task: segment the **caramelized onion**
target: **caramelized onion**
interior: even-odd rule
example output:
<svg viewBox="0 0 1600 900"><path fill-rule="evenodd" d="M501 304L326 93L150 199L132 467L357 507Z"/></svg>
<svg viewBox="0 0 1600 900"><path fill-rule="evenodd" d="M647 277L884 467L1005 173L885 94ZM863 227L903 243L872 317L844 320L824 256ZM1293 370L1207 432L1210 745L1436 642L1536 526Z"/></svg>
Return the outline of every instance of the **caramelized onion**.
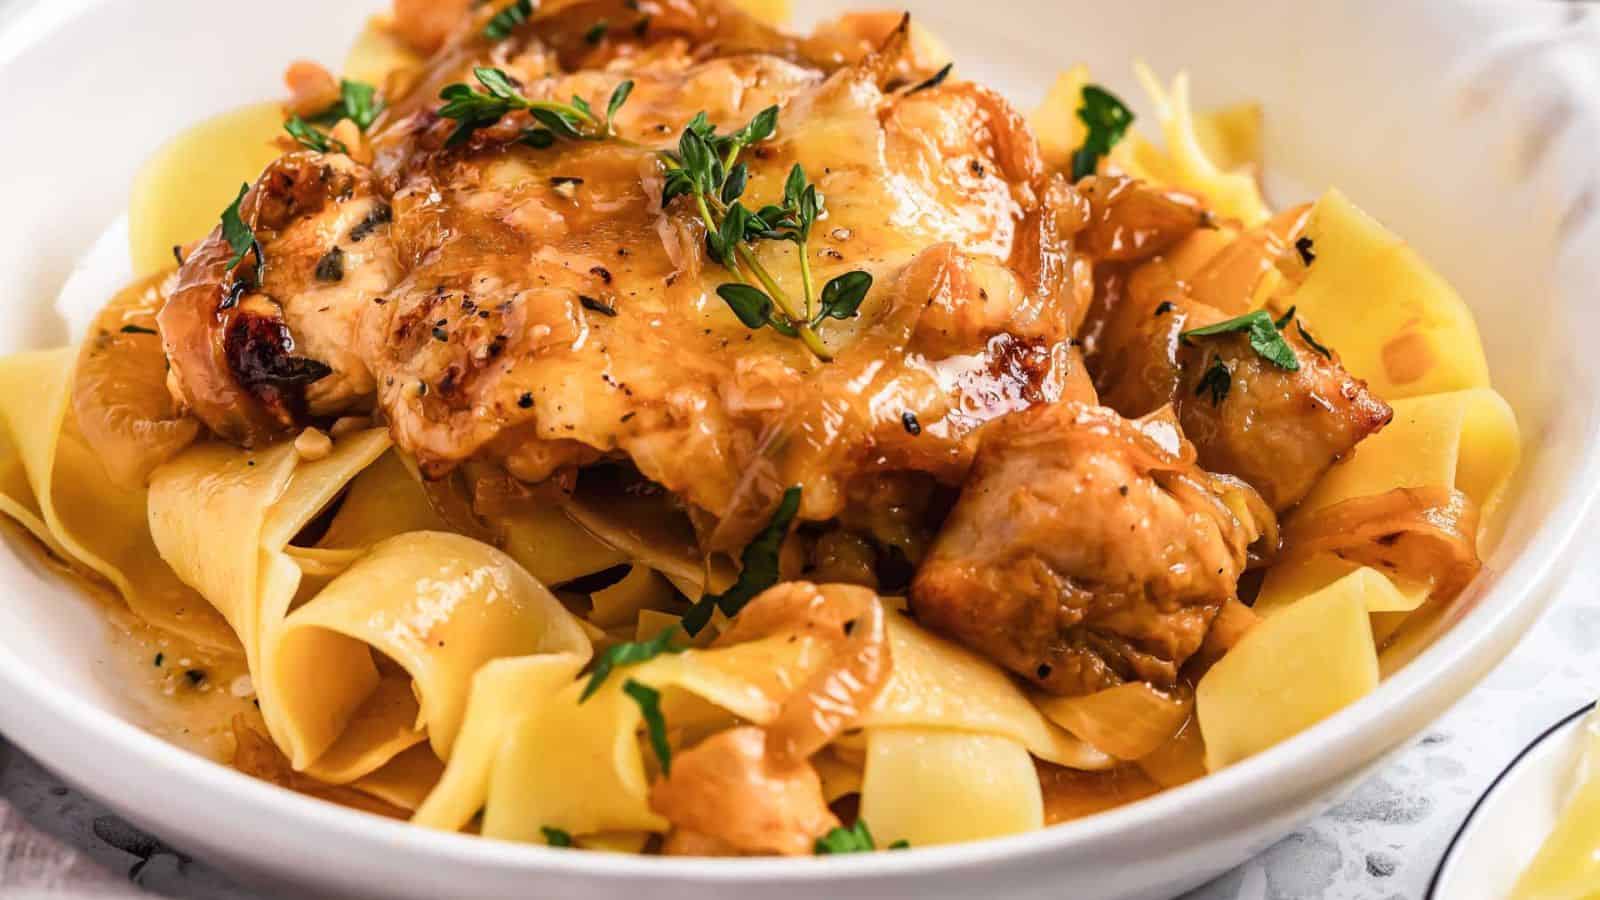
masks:
<svg viewBox="0 0 1600 900"><path fill-rule="evenodd" d="M155 332L155 313L162 301L159 286L165 274L135 284L118 294L98 316L80 352L72 386L73 412L80 431L114 483L124 488L142 488L150 472L189 445L199 433L199 422L180 414L166 385L167 368L160 337Z"/></svg>
<svg viewBox="0 0 1600 900"><path fill-rule="evenodd" d="M1430 602L1447 602L1457 596L1482 566L1475 547L1479 512L1470 497L1455 489L1434 487L1426 488L1400 488L1375 496L1349 499L1291 520L1284 532L1284 543L1290 560L1329 552L1350 561L1430 586Z"/></svg>
<svg viewBox="0 0 1600 900"><path fill-rule="evenodd" d="M769 751L770 735L758 727L733 728L708 738L675 758L670 777L657 780L650 792L651 808L674 824L673 836L668 839L666 851L681 855L724 855L728 852L798 856L811 854L815 840L840 824L825 802L820 779L812 765L803 759L778 760Z"/></svg>
<svg viewBox="0 0 1600 900"><path fill-rule="evenodd" d="M766 730L767 750L778 764L807 759L856 722L887 685L892 669L884 609L873 591L853 585L817 586L803 581L777 585L756 598L735 619L718 641L720 646L743 643L790 631L820 637L831 645L830 659L795 689Z"/></svg>
<svg viewBox="0 0 1600 900"><path fill-rule="evenodd" d="M1145 682L1130 682L1090 694L1071 697L1053 697L1039 702L1040 709L1051 719L1076 736L1111 756L1127 761L1138 760L1150 754L1172 739L1189 719L1194 699L1188 692L1162 692Z"/></svg>

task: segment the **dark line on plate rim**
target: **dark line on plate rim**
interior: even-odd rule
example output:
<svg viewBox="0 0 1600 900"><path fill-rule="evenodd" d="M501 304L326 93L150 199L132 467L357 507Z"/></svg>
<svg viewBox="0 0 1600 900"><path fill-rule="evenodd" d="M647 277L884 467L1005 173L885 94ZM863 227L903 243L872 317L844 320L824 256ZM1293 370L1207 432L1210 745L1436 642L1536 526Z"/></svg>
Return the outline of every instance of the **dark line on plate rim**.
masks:
<svg viewBox="0 0 1600 900"><path fill-rule="evenodd" d="M1545 730L1517 754L1500 772L1476 801L1447 845L1430 881L1424 900L1440 900L1437 892L1440 880L1462 837L1475 818L1480 809L1501 783L1531 752L1557 732L1594 709L1598 702L1592 702L1563 718Z"/></svg>

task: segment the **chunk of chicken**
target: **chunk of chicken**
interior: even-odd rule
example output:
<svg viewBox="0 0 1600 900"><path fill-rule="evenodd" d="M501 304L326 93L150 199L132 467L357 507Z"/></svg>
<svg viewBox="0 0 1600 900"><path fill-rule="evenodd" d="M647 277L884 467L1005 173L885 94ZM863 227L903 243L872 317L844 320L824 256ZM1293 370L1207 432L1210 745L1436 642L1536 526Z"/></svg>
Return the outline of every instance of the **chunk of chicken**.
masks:
<svg viewBox="0 0 1600 900"><path fill-rule="evenodd" d="M1059 396L1062 383L1084 375L1069 347L1072 324L1091 297L1061 242L1036 238L1078 226L1068 188L1040 197L1042 170L1036 147L1017 114L996 95L971 85L951 84L905 96L884 91L881 60L871 59L828 78L774 56L746 55L674 67L653 65L628 74L637 84L615 125L629 142L564 143L546 151L507 142L525 124L512 117L478 133L465 151L442 146L453 124L419 112L380 142L378 168L393 195L395 248L407 274L363 318L359 351L377 376L379 401L399 444L435 475L477 456L498 460L526 482L599 458L626 456L648 477L719 519L764 521L776 488L805 483L804 519L836 516L853 479L887 470L912 469L958 484L971 460L973 430L999 415ZM817 283L854 268L878 279L857 320L830 322L824 332L837 358L824 366L792 339L743 327L714 292L730 276L705 258L701 225L691 202L661 209L662 163L648 145L670 144L697 110L725 129L742 124L771 103L783 106L776 138L746 154L750 169L747 206L775 200L792 165L802 164L828 200L809 247ZM582 95L598 108L624 74L609 70L528 82L532 96ZM793 244L763 242L758 255L797 294L798 271ZM743 546L732 529L724 544Z"/></svg>
<svg viewBox="0 0 1600 900"><path fill-rule="evenodd" d="M911 603L919 622L954 637L1052 694L1081 695L1135 679L1170 688L1182 663L1200 647L1218 610L1234 596L1254 529L1231 512L1214 480L1194 464L1193 450L1185 443L1170 450L1161 443L1179 440L1169 427L1158 435L1106 408L1066 401L1016 414L989 426L963 493L911 587Z"/></svg>
<svg viewBox="0 0 1600 900"><path fill-rule="evenodd" d="M1291 324L1281 331L1299 363L1297 372L1281 368L1253 350L1244 332L1183 341L1179 335L1229 318L1218 310L1194 300L1164 262L1157 259L1110 281L1096 344L1089 363L1104 403L1126 416L1141 416L1172 403L1186 435L1196 445L1203 468L1244 478L1278 512L1301 501L1324 473L1356 444L1391 421L1393 411L1340 365L1333 351L1308 342L1303 329ZM1226 369L1226 388L1219 384L1220 375L1206 375L1218 364Z"/></svg>
<svg viewBox="0 0 1600 900"><path fill-rule="evenodd" d="M388 238L389 206L375 193L369 171L345 157L301 152L283 156L264 173L241 204L241 216L258 243L239 260L220 226L187 257L158 317L172 376L169 383L182 404L217 434L249 447L285 435L306 415L326 416L370 405L375 386L370 371L356 351L355 332L360 316L396 279L398 271Z"/></svg>

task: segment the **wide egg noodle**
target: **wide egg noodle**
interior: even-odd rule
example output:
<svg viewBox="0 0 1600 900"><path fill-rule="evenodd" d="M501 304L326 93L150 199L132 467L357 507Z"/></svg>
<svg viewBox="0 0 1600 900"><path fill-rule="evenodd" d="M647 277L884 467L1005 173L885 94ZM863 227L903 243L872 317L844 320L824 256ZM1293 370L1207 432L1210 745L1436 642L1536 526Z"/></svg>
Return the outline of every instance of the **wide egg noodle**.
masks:
<svg viewBox="0 0 1600 900"><path fill-rule="evenodd" d="M133 612L150 623L212 649L237 652L237 644L223 619L181 581L159 556L146 528L146 491L113 484L79 433L70 410L70 390L79 352L72 347L55 350L17 354L0 363L0 509L31 531L58 555L109 580Z"/></svg>
<svg viewBox="0 0 1600 900"><path fill-rule="evenodd" d="M865 769L861 789L861 814L881 847L902 839L917 847L986 839L1036 830L1044 825L1042 788L1029 750L1012 738L990 734L970 734L946 729L893 727L869 729Z"/></svg>
<svg viewBox="0 0 1600 900"><path fill-rule="evenodd" d="M1166 147L1160 150L1135 131L1113 150L1112 163L1130 175L1157 184L1196 194L1205 199L1207 207L1219 216L1253 228L1271 217L1255 177L1248 171L1225 171L1209 156L1200 131L1229 136L1236 130L1237 112L1226 113L1233 118L1218 120L1208 129L1200 129L1191 106L1188 73L1177 74L1169 88L1164 88L1148 68L1141 64L1134 67L1138 79L1156 107L1156 116ZM1247 145L1246 139L1229 140L1228 145Z"/></svg>
<svg viewBox="0 0 1600 900"><path fill-rule="evenodd" d="M437 757L447 758L463 715L472 677L491 658L566 651L588 653L589 644L579 624L543 587L498 550L459 535L431 532L404 533L378 542L308 598L301 590L307 579L299 559L309 554L288 544L363 472L390 449L386 432L378 429L341 438L330 457L303 462L288 443L254 452L216 444L199 445L157 470L151 482L150 529L164 557L223 613L244 644L266 725L295 768L329 783L355 782L375 774L404 753L426 740Z"/></svg>
<svg viewBox="0 0 1600 900"><path fill-rule="evenodd" d="M992 664L968 650L924 630L900 613L890 612L887 617L893 667L889 683L862 720L863 727L930 727L1007 737L1026 747L1035 756L1058 765L1087 770L1109 768L1115 761L1047 720L1015 683Z"/></svg>

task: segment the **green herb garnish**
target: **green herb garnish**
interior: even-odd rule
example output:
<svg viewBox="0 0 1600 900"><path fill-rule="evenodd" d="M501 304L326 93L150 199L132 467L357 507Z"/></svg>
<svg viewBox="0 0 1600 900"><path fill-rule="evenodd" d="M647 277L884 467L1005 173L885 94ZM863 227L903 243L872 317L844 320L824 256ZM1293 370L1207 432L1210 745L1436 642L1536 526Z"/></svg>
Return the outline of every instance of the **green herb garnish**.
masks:
<svg viewBox="0 0 1600 900"><path fill-rule="evenodd" d="M908 96L925 90L936 88L948 79L953 70L954 63L950 62L940 69L936 74L912 87L907 93Z"/></svg>
<svg viewBox="0 0 1600 900"><path fill-rule="evenodd" d="M645 722L649 741L665 775L670 775L671 757L671 749L667 739L665 719L660 710L660 695L658 691L640 682L630 679L624 683L623 690L639 707Z"/></svg>
<svg viewBox="0 0 1600 900"><path fill-rule="evenodd" d="M782 544L799 509L802 496L802 487L796 485L786 490L768 523L745 548L741 555L741 571L734 585L721 594L705 594L683 618L682 625L689 635L697 636L709 622L714 611L719 608L730 618L736 615L755 597L779 582L779 555Z"/></svg>
<svg viewBox="0 0 1600 900"><path fill-rule="evenodd" d="M832 358L815 330L828 318L847 319L855 316L873 280L867 272L844 273L825 286L819 298L811 269L808 241L815 223L825 210L824 198L807 177L803 167L795 164L786 180L782 202L751 211L739 202L749 182L748 166L738 160L743 151L770 138L776 131L780 109L774 105L760 112L746 125L726 135L719 135L704 113L697 114L684 128L676 150L660 154L667 167L663 206L680 197L692 200L706 230L707 253L738 280L721 286L717 292L744 325L753 329L768 327L788 337L798 337L821 361ZM754 245L761 240L790 241L797 245L802 295L797 305L755 255Z"/></svg>
<svg viewBox="0 0 1600 900"><path fill-rule="evenodd" d="M260 246L251 227L244 223L241 213L242 203L250 187L246 183L241 189L236 199L221 215L222 237L234 252L227 265L228 270L232 270L238 266L249 253L254 252L256 259L256 283L261 284L264 267L264 257Z"/></svg>
<svg viewBox="0 0 1600 900"><path fill-rule="evenodd" d="M341 99L327 109L309 118L311 124L331 127L343 119L349 119L364 133L383 110L385 105L377 100L377 90L372 84L345 79L340 82Z"/></svg>
<svg viewBox="0 0 1600 900"><path fill-rule="evenodd" d="M564 848L573 847L573 839L570 833L564 830L544 825L541 830L548 846Z"/></svg>
<svg viewBox="0 0 1600 900"><path fill-rule="evenodd" d="M500 41L509 37L514 29L525 22L532 16L534 9L533 0L518 0L497 12L484 27L483 35L491 41Z"/></svg>
<svg viewBox="0 0 1600 900"><path fill-rule="evenodd" d="M633 666L653 659L660 655L683 653L688 647L673 643L679 632L679 626L675 624L667 627L652 640L618 644L607 649L598 659L592 671L587 685L579 699L579 703L586 701L596 692L611 672L617 668Z"/></svg>
<svg viewBox="0 0 1600 900"><path fill-rule="evenodd" d="M1084 85L1081 94L1081 103L1076 116L1088 127L1085 142L1072 156L1072 177L1074 181L1096 172L1100 162L1125 135L1135 118L1131 110L1114 95L1097 85Z"/></svg>
<svg viewBox="0 0 1600 900"><path fill-rule="evenodd" d="M325 134L297 115L285 122L284 129L303 147L321 153L337 152L343 154L349 152L347 147L341 142Z"/></svg>
<svg viewBox="0 0 1600 900"><path fill-rule="evenodd" d="M123 326L119 329L121 333L126 334L157 335L160 333L157 330L137 325L130 324Z"/></svg>
<svg viewBox="0 0 1600 900"><path fill-rule="evenodd" d="M1301 367L1292 347L1285 341L1279 330L1282 326L1276 323L1266 310L1258 310L1208 326L1183 332L1180 338L1190 344L1194 338L1217 336L1240 332L1246 333L1251 347L1258 355L1282 369L1295 372Z"/></svg>
<svg viewBox="0 0 1600 900"><path fill-rule="evenodd" d="M1195 392L1196 396L1205 396L1208 392L1214 406L1219 406L1227 397L1231 389L1232 376L1230 371L1224 362L1220 359L1214 359L1204 373L1198 384Z"/></svg>
<svg viewBox="0 0 1600 900"><path fill-rule="evenodd" d="M614 135L611 120L633 89L633 81L623 81L612 93L605 119L597 116L585 100L575 95L570 103L528 99L505 72L497 68L479 67L472 71L482 90L462 83L446 86L439 96L446 102L438 113L443 117L457 121L458 125L447 141L447 146L455 146L464 142L477 130L491 126L513 111L525 110L539 123L523 133L523 141L537 147L549 147L559 138L570 140L602 140Z"/></svg>
<svg viewBox="0 0 1600 900"><path fill-rule="evenodd" d="M593 24L586 31L584 35L585 42L591 45L596 45L600 43L609 31L610 25L609 20L601 19Z"/></svg>
<svg viewBox="0 0 1600 900"><path fill-rule="evenodd" d="M815 842L814 851L816 855L832 855L871 852L877 849L874 839L864 819L859 819L851 826L832 829L829 833ZM910 849L909 841L899 840L891 844L887 849L892 850Z"/></svg>
<svg viewBox="0 0 1600 900"><path fill-rule="evenodd" d="M1300 336L1311 349L1326 359L1333 360L1333 354L1331 350L1316 340L1300 321L1296 321L1296 327Z"/></svg>

